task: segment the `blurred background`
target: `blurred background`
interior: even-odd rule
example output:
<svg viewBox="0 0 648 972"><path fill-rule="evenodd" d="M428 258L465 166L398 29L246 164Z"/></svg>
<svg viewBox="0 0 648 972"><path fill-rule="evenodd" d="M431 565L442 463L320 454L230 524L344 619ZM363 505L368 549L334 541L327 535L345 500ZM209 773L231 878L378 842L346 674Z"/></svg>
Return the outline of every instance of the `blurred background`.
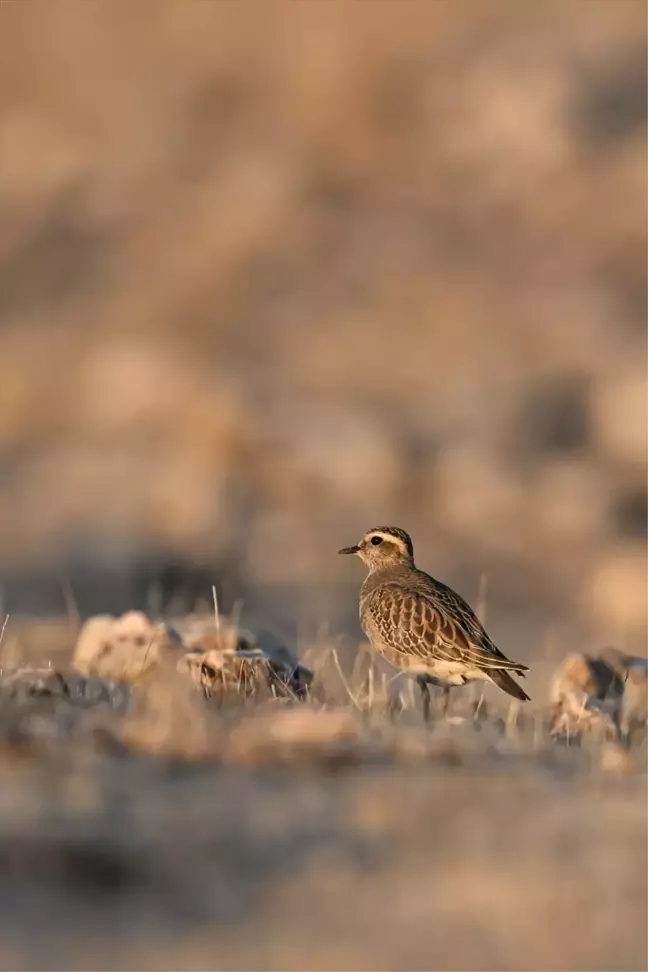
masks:
<svg viewBox="0 0 648 972"><path fill-rule="evenodd" d="M371 3L1 4L0 13L0 559L5 611L39 614L63 613L70 588L81 613L144 606L153 591L163 602L209 594L216 581L225 610L242 597L245 612L284 627L311 621L354 633L359 567L334 554L376 524L396 523L413 534L420 564L474 600L481 585L493 631L507 651L553 639L558 646L644 648L646 624L646 10L639 0L490 4L375 0Z"/></svg>

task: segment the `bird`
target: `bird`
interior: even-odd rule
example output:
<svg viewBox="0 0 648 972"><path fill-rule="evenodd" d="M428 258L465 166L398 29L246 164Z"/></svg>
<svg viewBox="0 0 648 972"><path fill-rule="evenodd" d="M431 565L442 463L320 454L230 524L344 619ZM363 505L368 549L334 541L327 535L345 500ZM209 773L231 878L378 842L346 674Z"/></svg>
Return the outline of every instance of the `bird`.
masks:
<svg viewBox="0 0 648 972"><path fill-rule="evenodd" d="M443 711L447 714L450 688L476 680L490 681L510 696L521 701L530 701L529 697L509 673L524 677L529 667L508 659L494 644L468 603L450 587L416 567L412 540L406 531L398 527L383 526L371 528L357 544L339 549L338 554L359 556L369 571L360 591L359 612L361 626L370 643L390 664L415 676L422 694L424 719L430 721L430 684L443 688Z"/></svg>

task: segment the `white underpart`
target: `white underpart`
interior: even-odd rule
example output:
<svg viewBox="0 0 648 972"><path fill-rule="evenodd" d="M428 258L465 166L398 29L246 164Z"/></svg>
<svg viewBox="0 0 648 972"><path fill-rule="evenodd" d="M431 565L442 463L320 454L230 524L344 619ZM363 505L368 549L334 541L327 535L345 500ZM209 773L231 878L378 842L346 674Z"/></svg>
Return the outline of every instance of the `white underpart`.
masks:
<svg viewBox="0 0 648 972"><path fill-rule="evenodd" d="M477 668L468 669L460 663L440 660L428 664L413 662L409 669L410 673L414 675L426 675L449 685L461 685L468 681L479 680L491 681L489 674L484 670Z"/></svg>

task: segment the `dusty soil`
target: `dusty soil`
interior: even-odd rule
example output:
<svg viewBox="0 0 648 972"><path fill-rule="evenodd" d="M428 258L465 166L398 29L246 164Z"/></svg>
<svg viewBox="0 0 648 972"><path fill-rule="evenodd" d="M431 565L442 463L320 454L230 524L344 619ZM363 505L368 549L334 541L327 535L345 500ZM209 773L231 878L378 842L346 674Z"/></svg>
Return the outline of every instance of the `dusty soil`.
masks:
<svg viewBox="0 0 648 972"><path fill-rule="evenodd" d="M0 964L3 968L136 969L545 969L630 970L646 968L646 742L625 755L599 740L566 747L552 742L528 721L515 734L505 729L505 711L494 707L482 724L455 720L425 729L417 712L406 710L393 727L379 712L361 714L351 706L267 702L200 711L202 748L195 749L195 725L175 710L168 723L175 740L152 754L150 734L119 705L87 704L53 695L13 696L1 700L0 801Z"/></svg>

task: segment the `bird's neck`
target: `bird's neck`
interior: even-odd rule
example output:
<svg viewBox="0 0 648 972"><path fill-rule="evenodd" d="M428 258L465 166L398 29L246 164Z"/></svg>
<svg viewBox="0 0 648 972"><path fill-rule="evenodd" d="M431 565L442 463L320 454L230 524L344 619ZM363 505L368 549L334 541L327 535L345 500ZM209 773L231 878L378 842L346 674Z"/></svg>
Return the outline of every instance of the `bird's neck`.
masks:
<svg viewBox="0 0 648 972"><path fill-rule="evenodd" d="M407 573L416 568L415 567L413 560L401 560L393 562L369 567L369 571L363 584L363 591L371 590L380 585L385 579L397 577L402 573Z"/></svg>
<svg viewBox="0 0 648 972"><path fill-rule="evenodd" d="M380 564L369 566L369 574L375 573L394 572L401 570L410 570L415 568L413 559L402 557L403 558L391 560Z"/></svg>

